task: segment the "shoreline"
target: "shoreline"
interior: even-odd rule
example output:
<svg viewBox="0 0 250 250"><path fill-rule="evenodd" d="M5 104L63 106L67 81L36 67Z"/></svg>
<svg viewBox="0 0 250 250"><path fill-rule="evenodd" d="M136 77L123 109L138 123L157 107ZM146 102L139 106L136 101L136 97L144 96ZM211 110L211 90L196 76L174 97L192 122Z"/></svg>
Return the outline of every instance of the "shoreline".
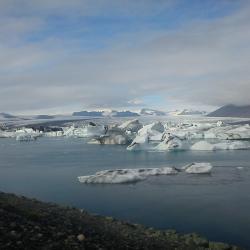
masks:
<svg viewBox="0 0 250 250"><path fill-rule="evenodd" d="M159 230L142 226L144 225L134 224L108 217L91 214L83 210L67 206L62 206L52 203L43 202L25 197L7 193L0 192L0 249L8 250L9 249L44 249L48 250L53 249L76 249L121 250L125 249L170 250L193 250L197 249L224 250L241 250L242 248L223 243L209 241L195 233L185 234L180 234L173 230Z"/></svg>

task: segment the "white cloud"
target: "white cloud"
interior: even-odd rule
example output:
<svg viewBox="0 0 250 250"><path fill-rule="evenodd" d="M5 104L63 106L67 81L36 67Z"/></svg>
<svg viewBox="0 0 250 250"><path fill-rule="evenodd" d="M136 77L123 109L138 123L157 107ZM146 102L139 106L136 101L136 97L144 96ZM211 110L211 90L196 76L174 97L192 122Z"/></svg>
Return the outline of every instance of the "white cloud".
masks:
<svg viewBox="0 0 250 250"><path fill-rule="evenodd" d="M65 40L52 35L38 41L26 41L26 34L41 29L47 25L46 18L29 16L1 18L6 25L0 27L0 106L3 111L17 111L42 109L44 110L62 106L85 108L112 107L124 108L132 105L139 106L144 96L154 94L165 98L166 102L182 105L205 105L218 106L229 103L242 104L249 104L250 81L249 77L250 39L249 27L250 19L250 9L248 5L244 5L239 11L224 17L203 21L199 20L188 23L177 30L170 31L163 29L153 30L149 29L136 33L125 33L110 40L110 44L105 49L88 51L82 50L81 39L69 38ZM29 10L35 13L41 8L41 12L48 13L53 10L63 11L81 5L83 1L34 1L24 1L24 13ZM20 14L15 1L10 0L7 5L0 1L0 7L11 13ZM118 3L116 8L120 9L123 4L129 9L133 8L138 11L142 2L137 3L137 8L132 1L128 1L127 6L123 1ZM90 10L96 6L87 1L83 2L89 8L85 13L95 13L97 9ZM144 14L146 14L153 2L148 1L148 5L144 5ZM13 44L7 40L12 38L16 41ZM98 5L98 11L103 8ZM115 1L111 3L116 6Z"/></svg>

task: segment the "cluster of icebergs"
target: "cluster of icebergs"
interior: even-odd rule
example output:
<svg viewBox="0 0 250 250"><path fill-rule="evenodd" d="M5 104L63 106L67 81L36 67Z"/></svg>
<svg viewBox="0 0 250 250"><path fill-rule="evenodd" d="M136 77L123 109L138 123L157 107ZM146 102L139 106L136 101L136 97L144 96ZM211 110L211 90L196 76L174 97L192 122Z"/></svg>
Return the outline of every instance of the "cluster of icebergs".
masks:
<svg viewBox="0 0 250 250"><path fill-rule="evenodd" d="M169 123L163 124L159 122L155 122L144 126L137 132L135 137L131 143L127 148L129 150L148 150L152 151L185 150L206 150L210 151L219 150L227 150L250 149L250 127L248 124L244 125L233 125L225 124L220 121L216 123Z"/></svg>
<svg viewBox="0 0 250 250"><path fill-rule="evenodd" d="M133 119L120 124L112 124L106 125L90 122L87 124L75 124L57 129L41 130L30 128L26 128L11 130L0 130L0 137L12 137L20 141L30 141L35 140L39 137L43 136L52 137L68 137L87 138L89 144L115 144L126 145L128 150L132 151L137 150L164 151L189 150L209 150L207 151L223 150L250 149L250 127L248 124L242 125L234 125L226 124L220 121L216 122L176 122L170 121L163 123L158 121L147 124L143 124L137 119Z"/></svg>
<svg viewBox="0 0 250 250"><path fill-rule="evenodd" d="M39 137L43 134L38 131L36 131L31 128L21 128L23 129L18 129L10 131L0 130L0 138L16 138L17 141L33 141L37 139Z"/></svg>
<svg viewBox="0 0 250 250"><path fill-rule="evenodd" d="M79 176L78 179L81 183L104 184L110 184L131 183L141 181L151 176L168 175L172 175L177 174L180 172L185 172L191 174L209 174L212 169L212 165L209 163L193 163L178 169L174 167L150 168L126 169L106 170L97 172L93 175L85 176Z"/></svg>

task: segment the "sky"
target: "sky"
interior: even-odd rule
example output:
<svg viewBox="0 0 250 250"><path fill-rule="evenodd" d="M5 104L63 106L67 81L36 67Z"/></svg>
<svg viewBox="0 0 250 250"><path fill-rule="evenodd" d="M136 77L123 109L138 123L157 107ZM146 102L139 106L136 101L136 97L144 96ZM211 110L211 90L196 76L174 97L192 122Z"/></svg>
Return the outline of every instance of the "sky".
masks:
<svg viewBox="0 0 250 250"><path fill-rule="evenodd" d="M74 111L111 109L122 110L137 110L141 108L152 108L164 110L173 110L185 108L212 110L227 104L246 105L250 103L250 1L246 0L91 0L0 0L0 112L28 114L70 113Z"/></svg>

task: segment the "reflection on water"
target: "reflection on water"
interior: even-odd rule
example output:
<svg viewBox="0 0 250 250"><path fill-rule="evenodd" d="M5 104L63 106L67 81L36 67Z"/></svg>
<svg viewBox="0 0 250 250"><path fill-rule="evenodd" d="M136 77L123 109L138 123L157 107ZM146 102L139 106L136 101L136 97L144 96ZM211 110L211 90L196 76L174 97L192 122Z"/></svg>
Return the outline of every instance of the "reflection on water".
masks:
<svg viewBox="0 0 250 250"><path fill-rule="evenodd" d="M124 146L98 145L87 145L83 139L57 138L40 138L37 142L23 143L17 142L13 139L0 139L0 191L12 192L38 198L47 201L52 201L64 204L69 204L86 209L91 212L107 215L160 228L174 228L182 232L189 232L196 231L212 240L226 241L250 248L250 241L248 233L250 229L250 154L247 150L237 151L198 152L189 151L185 152L128 152ZM211 162L215 167L210 175L190 175L183 173L172 176L154 176L145 181L133 184L113 185L88 185L79 183L76 177L80 175L87 175L106 169L175 166L179 167L192 162Z"/></svg>

